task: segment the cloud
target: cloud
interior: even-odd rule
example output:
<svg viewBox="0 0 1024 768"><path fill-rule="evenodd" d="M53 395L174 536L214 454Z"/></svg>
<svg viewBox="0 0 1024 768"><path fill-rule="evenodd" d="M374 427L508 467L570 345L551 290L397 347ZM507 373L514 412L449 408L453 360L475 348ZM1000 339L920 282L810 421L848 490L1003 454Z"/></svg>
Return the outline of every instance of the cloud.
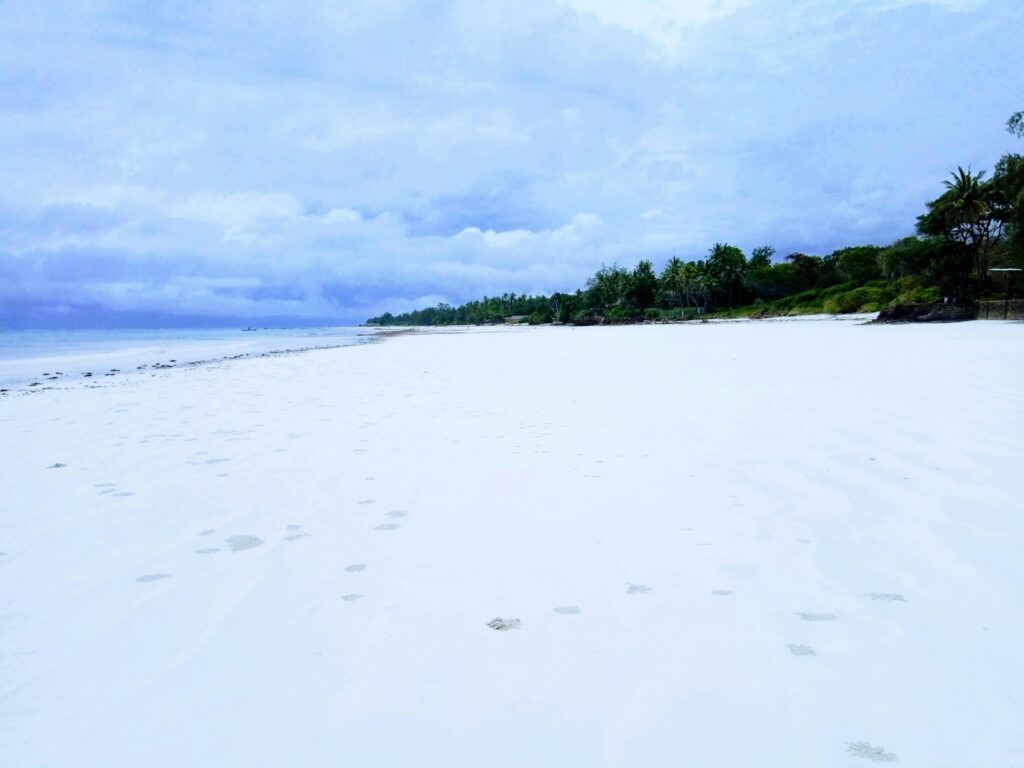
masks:
<svg viewBox="0 0 1024 768"><path fill-rule="evenodd" d="M704 34L704 28L711 22L726 22L748 10L753 17L759 8L768 12L760 14L761 18L778 22L781 18L799 36L799 26L813 26L831 35L844 34L845 21L852 16L879 13L917 6L930 6L953 11L969 11L981 7L987 0L860 0L857 4L836 2L832 0L802 0L784 3L747 0L635 0L627 4L614 0L565 0L566 4L578 13L595 18L604 24L620 28L643 38L650 47L653 54L671 58L683 55L688 44L693 42L695 34Z"/></svg>
<svg viewBox="0 0 1024 768"><path fill-rule="evenodd" d="M728 17L749 4L753 0L634 0L628 4L611 0L566 0L567 4L577 12L595 17L602 23L616 26L645 38L662 54L675 54L683 43L684 30L716 19Z"/></svg>
<svg viewBox="0 0 1024 768"><path fill-rule="evenodd" d="M1010 0L799 0L644 0L630 4L590 0L413 3L274 1L231 8L203 3L141 4L55 2L0 5L0 268L0 323L185 322L270 317L306 322L358 321L391 307L397 310L437 299L458 302L486 293L571 290L603 263L702 255L716 240L822 253L849 243L882 242L904 235L952 165L987 167L1010 146L1002 123L1021 103L1015 54L1024 10Z"/></svg>
<svg viewBox="0 0 1024 768"><path fill-rule="evenodd" d="M172 217L210 224L221 230L224 240L246 240L254 238L261 229L301 218L301 206L299 201L289 194L234 193L226 195L207 194L193 195L175 206L170 213Z"/></svg>

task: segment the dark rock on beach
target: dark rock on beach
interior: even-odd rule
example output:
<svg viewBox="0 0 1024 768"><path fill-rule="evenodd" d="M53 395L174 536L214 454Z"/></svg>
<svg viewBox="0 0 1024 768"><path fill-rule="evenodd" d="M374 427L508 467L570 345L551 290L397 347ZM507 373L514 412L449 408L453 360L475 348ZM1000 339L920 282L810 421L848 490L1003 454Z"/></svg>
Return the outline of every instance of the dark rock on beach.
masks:
<svg viewBox="0 0 1024 768"><path fill-rule="evenodd" d="M974 304L934 303L906 303L893 305L882 310L873 322L878 323L942 322L956 322L976 319L977 309Z"/></svg>

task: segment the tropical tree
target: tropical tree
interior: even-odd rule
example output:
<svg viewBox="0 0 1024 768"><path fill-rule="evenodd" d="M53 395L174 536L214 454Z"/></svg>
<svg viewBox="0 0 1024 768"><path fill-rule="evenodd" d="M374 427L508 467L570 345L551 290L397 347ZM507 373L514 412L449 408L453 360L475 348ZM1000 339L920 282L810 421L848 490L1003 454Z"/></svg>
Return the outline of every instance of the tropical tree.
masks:
<svg viewBox="0 0 1024 768"><path fill-rule="evenodd" d="M926 272L931 262L935 243L945 242L940 238L924 238L916 236L912 236L901 239L880 251L878 259L883 276L887 279L893 280L912 275L922 274Z"/></svg>
<svg viewBox="0 0 1024 768"><path fill-rule="evenodd" d="M714 280L725 294L729 307L732 307L734 302L740 295L744 278L747 270L747 263L746 258L742 251L737 247L717 242L711 249L707 261L707 269Z"/></svg>
<svg viewBox="0 0 1024 768"><path fill-rule="evenodd" d="M1007 131L1019 138L1024 138L1024 111L1019 111L1011 115L1006 124Z"/></svg>
<svg viewBox="0 0 1024 768"><path fill-rule="evenodd" d="M687 307L696 307L698 304L698 299L702 297L706 298L705 294L707 286L701 270L697 263L691 262L686 262L683 267L680 276L680 289Z"/></svg>
<svg viewBox="0 0 1024 768"><path fill-rule="evenodd" d="M658 281L651 262L647 260L641 260L630 275L626 292L626 301L636 309L643 309L653 305L654 296L658 286Z"/></svg>
<svg viewBox="0 0 1024 768"><path fill-rule="evenodd" d="M879 262L879 255L883 248L873 246L861 246L842 249L833 253L837 271L842 282L853 282L861 284L882 278L882 274Z"/></svg>
<svg viewBox="0 0 1024 768"><path fill-rule="evenodd" d="M991 182L997 193L994 197L1005 225L1010 254L1012 258L1024 259L1024 155L1016 154L1007 154L1002 157L996 165Z"/></svg>
<svg viewBox="0 0 1024 768"><path fill-rule="evenodd" d="M775 248L771 246L761 246L753 249L748 264L748 269L756 269L770 267L772 263L772 258L775 253Z"/></svg>
<svg viewBox="0 0 1024 768"><path fill-rule="evenodd" d="M664 291L675 292L679 292L679 279L684 262L674 255L666 264L658 280L659 288Z"/></svg>
<svg viewBox="0 0 1024 768"><path fill-rule="evenodd" d="M998 201L998 190L989 182L985 182L983 171L976 174L959 166L951 175L951 179L943 182L946 191L939 197L927 204L928 211L918 217L917 230L922 234L943 237L966 246L973 256L979 293L982 293L987 272L990 251L1001 235L1007 215Z"/></svg>
<svg viewBox="0 0 1024 768"><path fill-rule="evenodd" d="M674 255L666 264L658 280L662 306L670 307L679 306L683 303L683 271L686 263Z"/></svg>
<svg viewBox="0 0 1024 768"><path fill-rule="evenodd" d="M591 301L591 306L602 309L621 305L625 302L630 283L631 272L615 265L610 266L604 266L587 281L587 291Z"/></svg>
<svg viewBox="0 0 1024 768"><path fill-rule="evenodd" d="M792 266L797 277L800 291L816 287L820 279L823 268L823 262L821 258L816 256L795 252L786 256L785 261Z"/></svg>

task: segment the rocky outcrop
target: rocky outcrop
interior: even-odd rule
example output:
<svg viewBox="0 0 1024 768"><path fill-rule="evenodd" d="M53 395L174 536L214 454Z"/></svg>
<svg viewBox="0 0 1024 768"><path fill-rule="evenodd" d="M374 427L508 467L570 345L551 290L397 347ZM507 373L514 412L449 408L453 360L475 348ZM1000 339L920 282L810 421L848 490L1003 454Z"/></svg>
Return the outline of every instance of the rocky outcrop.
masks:
<svg viewBox="0 0 1024 768"><path fill-rule="evenodd" d="M977 306L972 304L932 303L904 303L892 305L882 310L873 322L878 323L931 322L956 322L977 319Z"/></svg>

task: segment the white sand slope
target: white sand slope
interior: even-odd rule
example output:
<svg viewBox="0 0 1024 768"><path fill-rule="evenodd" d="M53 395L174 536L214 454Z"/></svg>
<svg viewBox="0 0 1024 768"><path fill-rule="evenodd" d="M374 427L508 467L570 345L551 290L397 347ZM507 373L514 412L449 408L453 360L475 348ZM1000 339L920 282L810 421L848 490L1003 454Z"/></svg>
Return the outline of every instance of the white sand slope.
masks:
<svg viewBox="0 0 1024 768"><path fill-rule="evenodd" d="M572 329L504 329L395 338L382 344L265 359L0 400L0 760L5 768L184 768L190 766L727 766L792 768L884 764L944 768L1024 766L1024 325L979 322L947 326L864 327L847 323L809 322ZM521 621L506 632L487 626L497 617Z"/></svg>

